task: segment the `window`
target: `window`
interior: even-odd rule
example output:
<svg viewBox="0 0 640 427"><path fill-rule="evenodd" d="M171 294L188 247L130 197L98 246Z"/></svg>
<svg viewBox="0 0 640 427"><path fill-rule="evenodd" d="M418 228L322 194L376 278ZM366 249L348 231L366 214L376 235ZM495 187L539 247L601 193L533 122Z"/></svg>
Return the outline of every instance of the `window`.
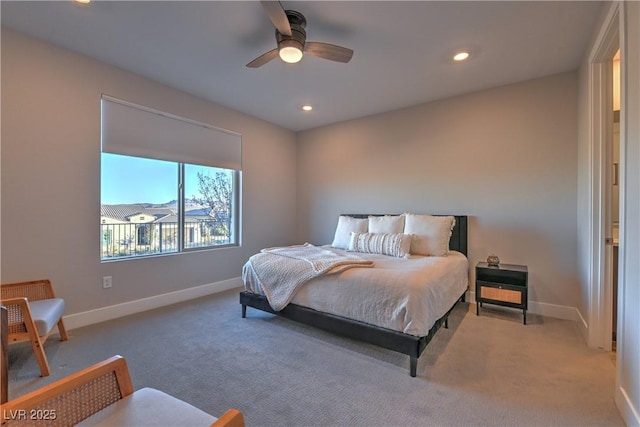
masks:
<svg viewBox="0 0 640 427"><path fill-rule="evenodd" d="M201 124L189 121L103 96L102 103L101 206L100 231L102 260L112 260L239 244L239 224L240 136Z"/></svg>

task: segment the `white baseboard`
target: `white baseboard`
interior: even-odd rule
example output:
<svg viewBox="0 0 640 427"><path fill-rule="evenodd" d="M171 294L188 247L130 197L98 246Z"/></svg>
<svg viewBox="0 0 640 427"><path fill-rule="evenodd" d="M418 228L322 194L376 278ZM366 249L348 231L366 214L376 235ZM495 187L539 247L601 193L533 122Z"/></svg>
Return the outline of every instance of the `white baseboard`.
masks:
<svg viewBox="0 0 640 427"><path fill-rule="evenodd" d="M150 297L87 311L64 316L65 324L68 330L86 326L161 307L232 289L242 287L241 277L231 279ZM579 311L574 307L529 301L527 312L544 316L576 321L579 327L584 330L583 335L587 335L587 324ZM467 301L475 304L475 292L469 291Z"/></svg>
<svg viewBox="0 0 640 427"><path fill-rule="evenodd" d="M640 408L634 408L634 407L629 397L624 388L618 386L615 393L615 399L616 405L621 414L624 421L627 426L640 426Z"/></svg>
<svg viewBox="0 0 640 427"><path fill-rule="evenodd" d="M65 326L69 330L86 326L157 308L193 299L223 291L237 288L242 286L241 278L239 277L222 281L203 285L132 301L87 311L64 316Z"/></svg>
<svg viewBox="0 0 640 427"><path fill-rule="evenodd" d="M578 319L579 312L576 307L565 306L547 303L542 303L533 301L529 301L527 310L534 314L566 320L577 321Z"/></svg>
<svg viewBox="0 0 640 427"><path fill-rule="evenodd" d="M581 322L586 329L586 323L577 308L573 307L533 301L528 301L528 308L527 313L566 320L571 320L579 323ZM469 298L467 299L471 304L476 302L474 291L469 291L468 294Z"/></svg>

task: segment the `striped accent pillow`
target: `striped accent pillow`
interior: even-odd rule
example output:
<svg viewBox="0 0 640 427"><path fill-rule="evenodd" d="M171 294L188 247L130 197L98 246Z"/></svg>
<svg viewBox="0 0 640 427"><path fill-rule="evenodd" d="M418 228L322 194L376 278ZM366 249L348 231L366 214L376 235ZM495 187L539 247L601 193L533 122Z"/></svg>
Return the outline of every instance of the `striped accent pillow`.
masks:
<svg viewBox="0 0 640 427"><path fill-rule="evenodd" d="M370 253L386 255L397 257L408 257L410 252L412 238L413 236L409 234L397 233L374 233L352 232L348 250L353 252Z"/></svg>

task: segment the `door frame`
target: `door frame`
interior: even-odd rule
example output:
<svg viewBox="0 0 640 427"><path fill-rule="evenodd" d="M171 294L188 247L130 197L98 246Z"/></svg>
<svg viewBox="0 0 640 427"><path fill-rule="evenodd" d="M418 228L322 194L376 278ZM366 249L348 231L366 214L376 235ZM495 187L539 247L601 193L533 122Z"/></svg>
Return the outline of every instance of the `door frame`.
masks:
<svg viewBox="0 0 640 427"><path fill-rule="evenodd" d="M620 2L612 2L588 58L590 127L589 131L590 147L589 218L589 282L590 286L587 342L590 347L598 347L610 351L612 347L613 263L612 246L605 244L605 239L611 236L611 190L609 186L611 182L611 167L610 163L613 131L612 86L612 60L616 52L621 46L620 34L621 18ZM620 212L623 212L624 196L623 179L620 183ZM620 176L624 174L624 157L621 149ZM620 93L624 94L625 78L621 75L620 84ZM624 257L620 256L618 266L619 272L623 269ZM619 226L621 235L624 225L624 219L621 214ZM624 55L621 55L621 73L623 68ZM622 145L624 136L621 132L620 141ZM621 113L621 122L625 115ZM622 98L621 111L624 106Z"/></svg>

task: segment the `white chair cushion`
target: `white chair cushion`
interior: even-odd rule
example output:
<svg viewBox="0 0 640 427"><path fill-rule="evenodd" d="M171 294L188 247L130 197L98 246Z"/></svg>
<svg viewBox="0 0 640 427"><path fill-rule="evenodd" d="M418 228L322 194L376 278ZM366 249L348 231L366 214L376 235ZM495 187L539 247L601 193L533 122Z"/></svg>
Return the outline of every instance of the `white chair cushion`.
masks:
<svg viewBox="0 0 640 427"><path fill-rule="evenodd" d="M107 407L79 423L76 425L83 426L117 426L121 427L134 426L209 426L218 419L193 406L156 389L148 388L143 388Z"/></svg>
<svg viewBox="0 0 640 427"><path fill-rule="evenodd" d="M33 320L34 320L39 336L47 335L60 319L64 313L65 307L64 300L59 298L54 298L50 299L46 299L33 301L29 301L29 306Z"/></svg>

